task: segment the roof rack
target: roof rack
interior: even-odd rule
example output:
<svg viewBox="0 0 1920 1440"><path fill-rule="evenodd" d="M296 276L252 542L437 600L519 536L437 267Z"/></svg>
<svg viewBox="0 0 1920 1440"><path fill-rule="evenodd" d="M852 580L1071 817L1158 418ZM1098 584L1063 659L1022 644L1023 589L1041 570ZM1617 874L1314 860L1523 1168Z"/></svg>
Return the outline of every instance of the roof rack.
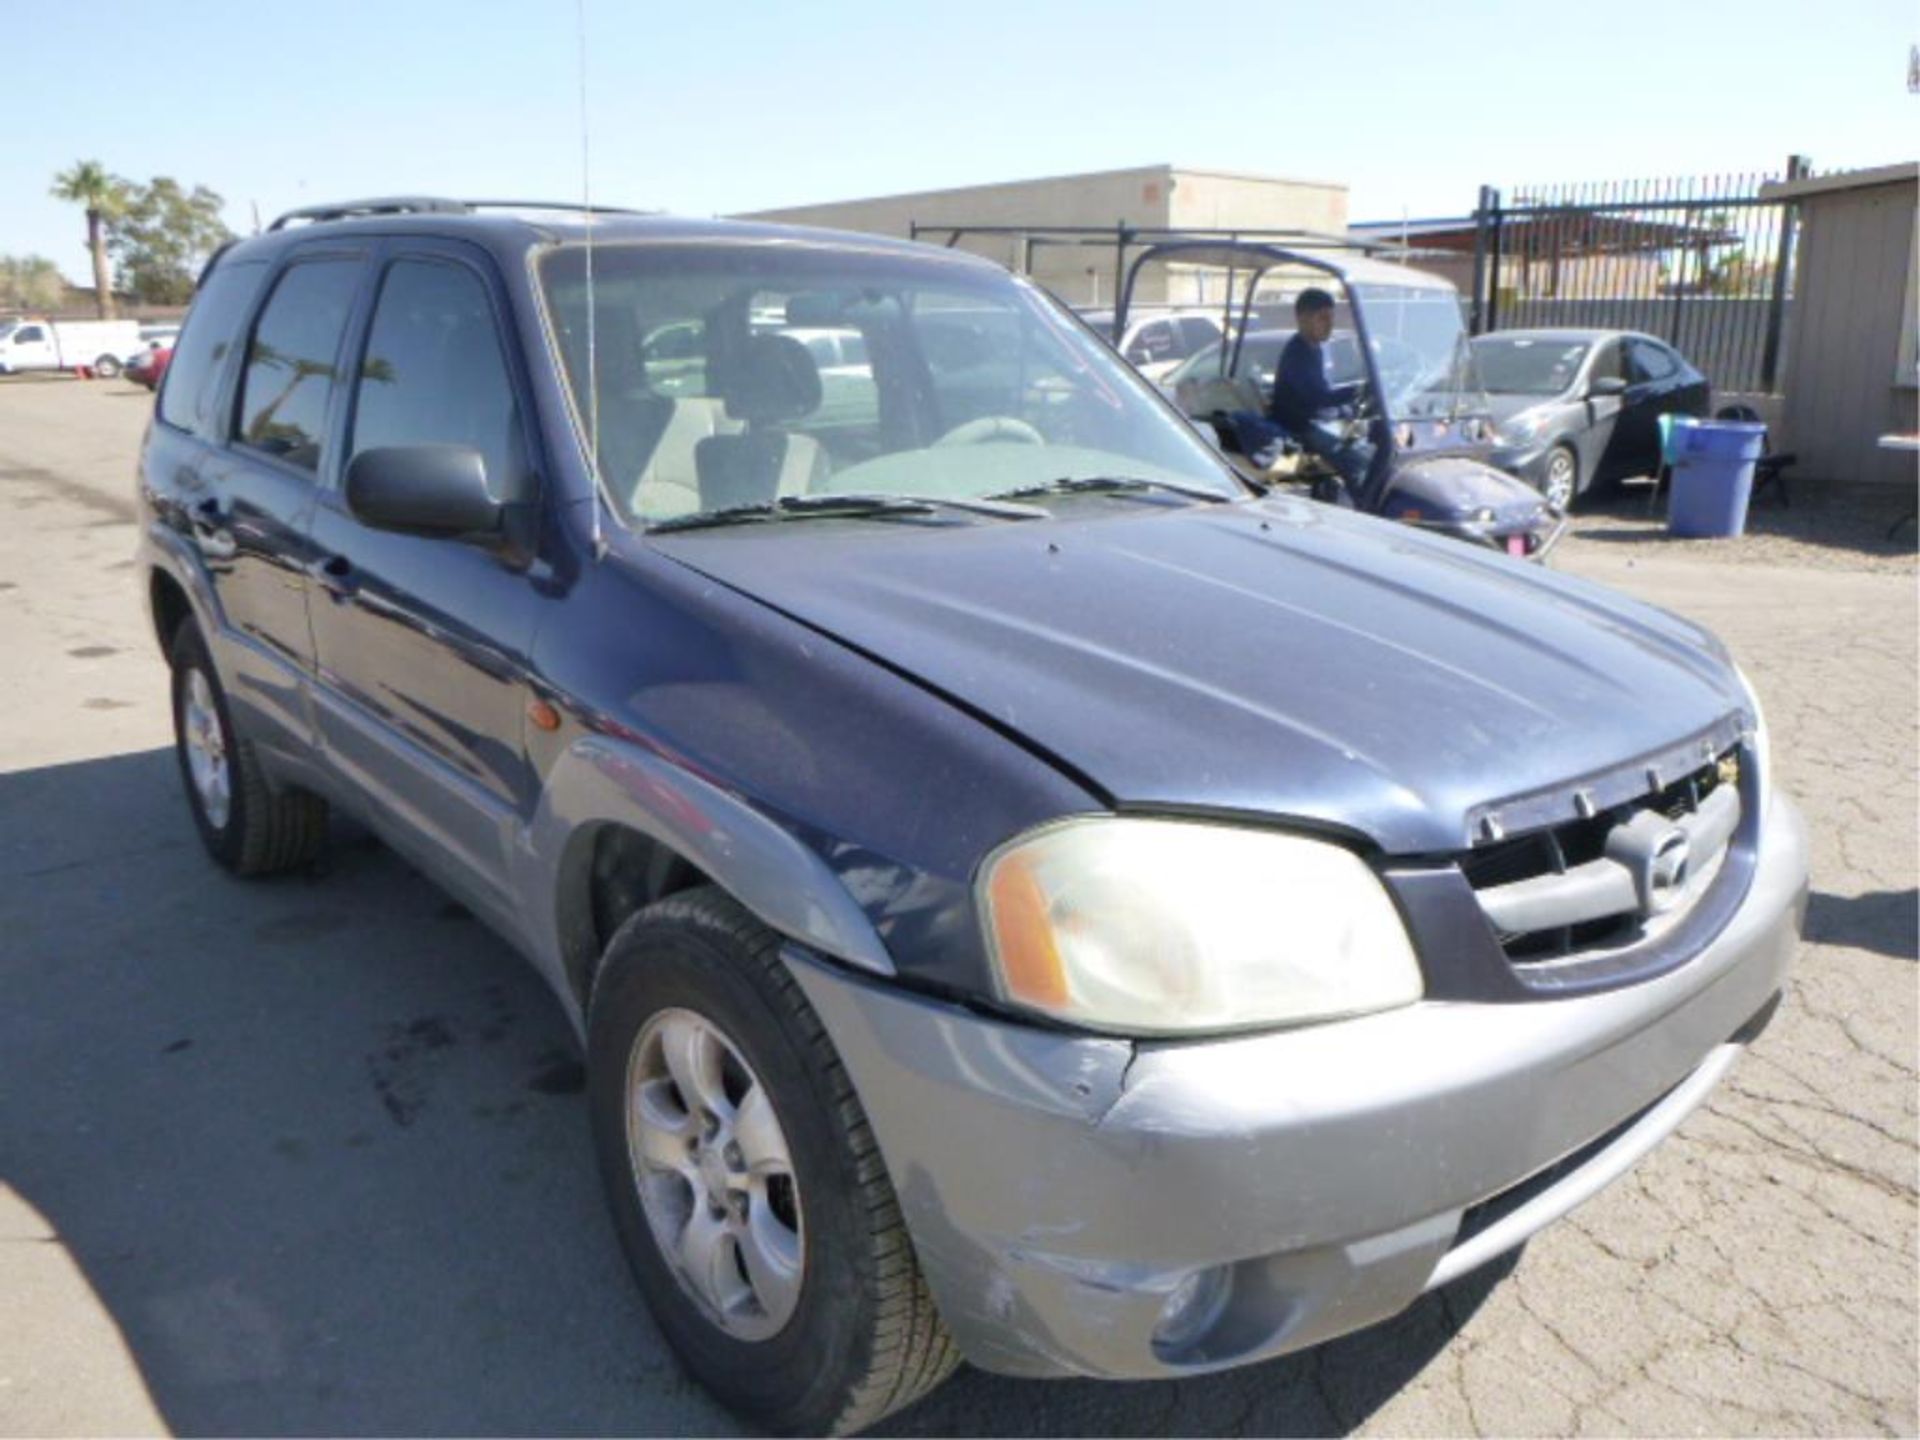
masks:
<svg viewBox="0 0 1920 1440"><path fill-rule="evenodd" d="M624 207L582 204L578 202L502 199L463 200L425 196L397 196L335 202L296 209L279 216L268 227L270 231L279 231L296 222L314 223L379 216L421 214L471 214L479 210L530 210L622 215L639 215L649 213Z"/></svg>
<svg viewBox="0 0 1920 1440"><path fill-rule="evenodd" d="M270 231L280 231L295 222L318 223L335 220L383 215L430 213L470 213L471 207L463 201L423 196L402 196L335 202L296 209L280 215L268 227Z"/></svg>
<svg viewBox="0 0 1920 1440"><path fill-rule="evenodd" d="M511 199L476 199L463 202L472 209L496 209L548 211L636 216L655 215L663 212L620 206L576 202Z"/></svg>

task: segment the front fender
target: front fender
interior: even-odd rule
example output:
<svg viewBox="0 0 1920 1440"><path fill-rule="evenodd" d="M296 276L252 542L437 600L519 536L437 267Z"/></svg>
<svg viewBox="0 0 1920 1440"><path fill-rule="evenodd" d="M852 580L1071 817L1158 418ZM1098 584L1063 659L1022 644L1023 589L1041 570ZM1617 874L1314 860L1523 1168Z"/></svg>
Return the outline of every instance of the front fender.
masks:
<svg viewBox="0 0 1920 1440"><path fill-rule="evenodd" d="M695 866L773 930L861 970L890 977L895 971L890 955L863 911L825 861L777 822L730 793L639 744L596 734L577 738L554 763L534 815L510 860L536 951L536 961L584 1036L584 999L570 966L564 902L580 865L591 865L593 834L603 825L625 826L672 850Z"/></svg>

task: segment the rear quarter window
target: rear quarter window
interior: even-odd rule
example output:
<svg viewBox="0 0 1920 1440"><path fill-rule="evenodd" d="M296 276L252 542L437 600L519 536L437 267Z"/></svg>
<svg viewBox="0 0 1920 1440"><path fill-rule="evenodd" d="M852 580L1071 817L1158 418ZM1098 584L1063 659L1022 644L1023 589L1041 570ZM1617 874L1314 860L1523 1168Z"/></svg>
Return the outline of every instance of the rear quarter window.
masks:
<svg viewBox="0 0 1920 1440"><path fill-rule="evenodd" d="M1637 381L1654 381L1666 379L1678 373L1679 367L1676 357L1661 347L1645 341L1633 341L1631 348L1631 378Z"/></svg>
<svg viewBox="0 0 1920 1440"><path fill-rule="evenodd" d="M227 356L240 341L242 327L267 270L263 261L218 265L194 299L162 385L158 409L161 422L205 439L216 439L216 392Z"/></svg>

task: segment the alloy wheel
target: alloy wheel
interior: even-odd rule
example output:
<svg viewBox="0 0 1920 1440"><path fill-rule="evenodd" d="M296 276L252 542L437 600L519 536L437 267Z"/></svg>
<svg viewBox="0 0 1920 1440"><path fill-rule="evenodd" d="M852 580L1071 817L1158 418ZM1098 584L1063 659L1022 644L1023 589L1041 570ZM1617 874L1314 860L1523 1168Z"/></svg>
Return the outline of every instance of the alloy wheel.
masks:
<svg viewBox="0 0 1920 1440"><path fill-rule="evenodd" d="M197 668L190 671L186 681L181 730L189 769L197 799L208 825L217 831L226 828L231 810L232 782L226 739L210 684L204 672Z"/></svg>
<svg viewBox="0 0 1920 1440"><path fill-rule="evenodd" d="M794 1313L806 1275L802 1205L788 1144L767 1089L739 1049L714 1022L691 1010L675 1008L655 1013L641 1030L628 1054L626 1130L634 1181L656 1244L682 1289L729 1335L749 1342L777 1335Z"/></svg>
<svg viewBox="0 0 1920 1440"><path fill-rule="evenodd" d="M1549 457L1543 495L1554 508L1564 512L1572 505L1576 473L1576 463L1573 455L1563 448L1556 448Z"/></svg>

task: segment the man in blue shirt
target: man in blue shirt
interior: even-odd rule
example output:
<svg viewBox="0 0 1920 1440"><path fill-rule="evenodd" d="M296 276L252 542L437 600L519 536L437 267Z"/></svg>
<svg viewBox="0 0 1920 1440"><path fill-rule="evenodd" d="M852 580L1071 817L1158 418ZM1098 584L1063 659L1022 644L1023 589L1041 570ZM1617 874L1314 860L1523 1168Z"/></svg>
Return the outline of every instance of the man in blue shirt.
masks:
<svg viewBox="0 0 1920 1440"><path fill-rule="evenodd" d="M1266 416L1242 412L1233 417L1242 450L1258 464L1270 464L1280 440L1286 438L1332 465L1352 491L1359 488L1372 461L1372 448L1355 439L1343 439L1341 422L1349 419L1361 385L1356 383L1334 386L1328 379L1328 360L1325 347L1334 327L1335 300L1325 289L1307 288L1295 300L1296 330L1281 352Z"/></svg>

